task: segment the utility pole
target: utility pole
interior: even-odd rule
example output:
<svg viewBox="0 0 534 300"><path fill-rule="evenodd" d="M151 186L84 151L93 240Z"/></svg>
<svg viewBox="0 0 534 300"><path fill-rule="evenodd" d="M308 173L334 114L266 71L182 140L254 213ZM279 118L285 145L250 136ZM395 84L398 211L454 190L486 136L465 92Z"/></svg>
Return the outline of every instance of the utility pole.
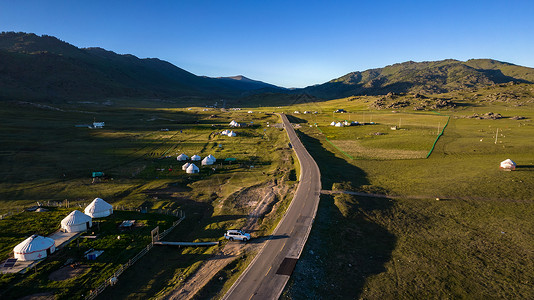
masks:
<svg viewBox="0 0 534 300"><path fill-rule="evenodd" d="M439 135L440 123L439 121L438 126L437 135Z"/></svg>
<svg viewBox="0 0 534 300"><path fill-rule="evenodd" d="M498 127L496 132L495 139L495 144L497 144L498 138L498 133L499 129Z"/></svg>

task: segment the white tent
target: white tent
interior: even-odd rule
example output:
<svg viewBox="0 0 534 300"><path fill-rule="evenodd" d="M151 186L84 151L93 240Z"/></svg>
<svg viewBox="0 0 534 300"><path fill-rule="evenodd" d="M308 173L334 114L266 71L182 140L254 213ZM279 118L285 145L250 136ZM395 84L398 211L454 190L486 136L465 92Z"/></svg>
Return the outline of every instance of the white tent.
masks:
<svg viewBox="0 0 534 300"><path fill-rule="evenodd" d="M223 135L227 135L230 131L228 130L224 130L220 133Z"/></svg>
<svg viewBox="0 0 534 300"><path fill-rule="evenodd" d="M99 218L108 216L112 214L113 212L113 206L108 203L102 199L100 198L96 198L85 208L84 213L89 216L93 218Z"/></svg>
<svg viewBox="0 0 534 300"><path fill-rule="evenodd" d="M191 174L195 173L199 173L199 168L194 164L192 162L186 170L186 173Z"/></svg>
<svg viewBox="0 0 534 300"><path fill-rule="evenodd" d="M202 161L201 163L203 166L206 165L213 165L214 162L208 157L205 157Z"/></svg>
<svg viewBox="0 0 534 300"><path fill-rule="evenodd" d="M211 160L213 161L211 162L216 162L216 158L212 155L210 153L207 157Z"/></svg>
<svg viewBox="0 0 534 300"><path fill-rule="evenodd" d="M191 158L192 161L200 161L201 159L202 158L198 155L193 155Z"/></svg>
<svg viewBox="0 0 534 300"><path fill-rule="evenodd" d="M188 163L186 163L182 166L182 170L187 170L187 168L192 164Z"/></svg>
<svg viewBox="0 0 534 300"><path fill-rule="evenodd" d="M33 235L26 239L14 247L14 257L22 261L34 260L38 260L46 257L55 251L55 241L50 238L37 235Z"/></svg>
<svg viewBox="0 0 534 300"><path fill-rule="evenodd" d="M239 123L234 120L232 120L229 125L232 127L238 127L240 126Z"/></svg>
<svg viewBox="0 0 534 300"><path fill-rule="evenodd" d="M330 126L335 126L336 124L335 120L334 122L333 120L330 124Z"/></svg>
<svg viewBox="0 0 534 300"><path fill-rule="evenodd" d="M344 127L343 123L339 122L337 122L336 124L335 122L335 127Z"/></svg>
<svg viewBox="0 0 534 300"><path fill-rule="evenodd" d="M227 133L227 136L231 137L235 137L236 135L237 134L233 131L231 131Z"/></svg>
<svg viewBox="0 0 534 300"><path fill-rule="evenodd" d="M178 155L177 158L178 161L185 161L189 159L190 158L186 155L182 153L183 154Z"/></svg>
<svg viewBox="0 0 534 300"><path fill-rule="evenodd" d="M66 217L61 221L61 229L65 232L77 232L84 231L88 229L92 226L92 221L91 217L77 210L74 210Z"/></svg>
<svg viewBox="0 0 534 300"><path fill-rule="evenodd" d="M510 159L506 159L500 163L500 168L507 170L514 170L516 167L517 166L515 162Z"/></svg>

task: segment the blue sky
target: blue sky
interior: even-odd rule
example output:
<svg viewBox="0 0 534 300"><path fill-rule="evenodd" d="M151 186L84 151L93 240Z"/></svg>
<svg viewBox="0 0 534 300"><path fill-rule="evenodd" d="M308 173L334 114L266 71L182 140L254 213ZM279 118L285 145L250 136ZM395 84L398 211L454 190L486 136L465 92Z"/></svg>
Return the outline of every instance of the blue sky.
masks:
<svg viewBox="0 0 534 300"><path fill-rule="evenodd" d="M351 72L381 67L398 62L438 60L450 58L465 60L472 58L491 58L534 68L534 1L310 1L199 0L179 1L20 1L0 0L0 30L29 32L52 35L79 47L97 46L123 54L130 53L142 58L155 57L165 60L197 75L216 76L242 75L286 87L302 87L325 82Z"/></svg>

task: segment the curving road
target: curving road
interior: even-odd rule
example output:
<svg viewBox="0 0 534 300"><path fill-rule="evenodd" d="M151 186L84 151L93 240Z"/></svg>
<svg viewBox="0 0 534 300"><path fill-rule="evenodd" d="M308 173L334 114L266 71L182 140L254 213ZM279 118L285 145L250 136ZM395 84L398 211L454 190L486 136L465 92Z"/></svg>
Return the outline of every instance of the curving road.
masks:
<svg viewBox="0 0 534 300"><path fill-rule="evenodd" d="M298 138L292 126L284 114L280 114L291 143L300 163L301 171L298 186L293 199L285 215L274 231L271 238L267 241L251 263L222 299L236 300L249 299L278 299L284 288L304 247L313 223L319 202L319 197L321 189L320 172L316 163Z"/></svg>

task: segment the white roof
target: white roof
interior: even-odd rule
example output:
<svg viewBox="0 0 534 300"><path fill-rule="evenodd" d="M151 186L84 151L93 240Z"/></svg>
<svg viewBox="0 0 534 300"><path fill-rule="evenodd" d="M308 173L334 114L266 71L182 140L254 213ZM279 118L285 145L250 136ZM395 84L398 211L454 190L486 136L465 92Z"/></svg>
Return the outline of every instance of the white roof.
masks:
<svg viewBox="0 0 534 300"><path fill-rule="evenodd" d="M230 132L227 130L225 130L221 132L221 134L226 135Z"/></svg>
<svg viewBox="0 0 534 300"><path fill-rule="evenodd" d="M74 225L81 224L91 221L92 219L91 217L77 210L74 210L66 217L61 221L61 225L64 226Z"/></svg>
<svg viewBox="0 0 534 300"><path fill-rule="evenodd" d="M232 131L231 131L227 133L227 136L231 137L235 137L236 135L236 133Z"/></svg>
<svg viewBox="0 0 534 300"><path fill-rule="evenodd" d="M503 168L514 168L516 167L516 163L510 159L507 159L505 160L500 163L500 167Z"/></svg>
<svg viewBox="0 0 534 300"><path fill-rule="evenodd" d="M55 244L54 240L50 238L37 235L33 235L26 239L14 247L14 253L28 253L40 251L45 250L49 248Z"/></svg>
<svg viewBox="0 0 534 300"><path fill-rule="evenodd" d="M208 157L206 157L202 160L201 164L204 165L211 165L215 162L213 161Z"/></svg>
<svg viewBox="0 0 534 300"><path fill-rule="evenodd" d="M182 170L186 170L191 164L190 163L186 163L182 166Z"/></svg>
<svg viewBox="0 0 534 300"><path fill-rule="evenodd" d="M335 127L343 127L343 124L341 122L337 122L335 125Z"/></svg>
<svg viewBox="0 0 534 300"><path fill-rule="evenodd" d="M178 161L184 161L190 158L186 155L182 153L183 154L178 155L177 158Z"/></svg>
<svg viewBox="0 0 534 300"><path fill-rule="evenodd" d="M213 162L217 161L216 160L216 159L213 155L209 154L207 157Z"/></svg>
<svg viewBox="0 0 534 300"><path fill-rule="evenodd" d="M186 170L187 173L194 173L194 171L197 171L198 173L199 169L195 164L191 163L187 169Z"/></svg>
<svg viewBox="0 0 534 300"><path fill-rule="evenodd" d="M84 211L86 215L90 215L101 212L106 211L108 211L114 207L102 199L100 198L95 198L85 209Z"/></svg>
<svg viewBox="0 0 534 300"><path fill-rule="evenodd" d="M196 161L201 160L201 157L198 155L193 155L191 158L191 160Z"/></svg>
<svg viewBox="0 0 534 300"><path fill-rule="evenodd" d="M336 123L337 122L333 121L329 124L332 126L336 125Z"/></svg>

